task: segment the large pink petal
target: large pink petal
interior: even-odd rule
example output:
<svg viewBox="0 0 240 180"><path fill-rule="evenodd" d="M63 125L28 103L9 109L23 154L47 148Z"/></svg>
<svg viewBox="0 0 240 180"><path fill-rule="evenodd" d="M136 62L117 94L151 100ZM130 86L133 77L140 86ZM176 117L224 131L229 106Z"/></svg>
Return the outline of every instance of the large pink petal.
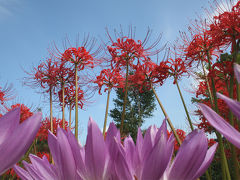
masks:
<svg viewBox="0 0 240 180"><path fill-rule="evenodd" d="M204 104L199 104L199 107L205 117L212 126L219 132L229 141L237 147L240 148L240 133L233 127L220 116L214 111L209 107Z"/></svg>

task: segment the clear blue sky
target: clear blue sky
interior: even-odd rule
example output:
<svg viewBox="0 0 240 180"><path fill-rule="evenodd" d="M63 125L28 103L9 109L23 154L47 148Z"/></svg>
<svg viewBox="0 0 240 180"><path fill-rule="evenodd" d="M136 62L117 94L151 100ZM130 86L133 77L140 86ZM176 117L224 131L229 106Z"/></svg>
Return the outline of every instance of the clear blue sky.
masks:
<svg viewBox="0 0 240 180"><path fill-rule="evenodd" d="M93 36L106 40L105 31L105 27L109 28L110 32L113 32L113 28L118 28L120 24L126 28L131 24L136 27L136 32L140 39L145 37L147 27L150 27L154 32L153 36L163 32L162 45L168 41L173 42L178 36L179 30L186 31L190 19L196 19L196 13L201 14L203 11L202 7L208 7L207 0L147 0L71 0L67 1L57 0L44 0L40 1L34 0L0 0L0 25L1 29L0 38L0 86L2 86L7 82L13 84L17 97L15 101L35 106L41 107L45 116L49 113L47 100L35 90L28 87L22 86L22 80L26 75L21 68L28 70L34 66L38 65L40 60L42 60L48 56L47 49L53 41L60 47L67 34L73 43L78 33L81 37L85 33L89 33ZM159 96L176 128L187 128L186 118L176 87L172 85L172 81L167 81L164 86L157 89ZM102 128L105 110L106 93L101 96L96 94L91 105L86 107L86 111L79 110L80 129L79 130L81 140L85 139L87 128L87 123L90 115ZM189 80L183 80L180 84L188 106L192 111L195 107L190 103L191 93L187 92L190 88ZM158 107L154 114L154 117L146 121L143 127L145 128L151 124L160 125L163 119L163 115ZM60 113L55 110L55 115L61 117ZM110 103L110 109L114 106ZM111 97L115 97L112 92Z"/></svg>

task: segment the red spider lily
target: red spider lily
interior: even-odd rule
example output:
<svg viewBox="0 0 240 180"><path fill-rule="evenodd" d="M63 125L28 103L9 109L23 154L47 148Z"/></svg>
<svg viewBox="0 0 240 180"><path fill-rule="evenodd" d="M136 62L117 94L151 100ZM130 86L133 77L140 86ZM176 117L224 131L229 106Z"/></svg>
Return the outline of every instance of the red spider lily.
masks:
<svg viewBox="0 0 240 180"><path fill-rule="evenodd" d="M107 47L110 54L112 58L111 59L111 66L113 67L120 68L120 69L128 64L131 68L132 67L135 65L139 65L139 63L144 62L148 59L147 57L150 53L145 49L144 48L142 43L139 39L137 42L133 39L126 37L121 37L123 38L118 38L116 42L113 42L112 40L112 45Z"/></svg>
<svg viewBox="0 0 240 180"><path fill-rule="evenodd" d="M182 59L181 58L177 58L175 59L169 58L167 62L167 64L169 67L169 75L174 77L174 81L173 84L175 84L177 80L179 80L183 75L187 74L187 70L186 65Z"/></svg>
<svg viewBox="0 0 240 180"><path fill-rule="evenodd" d="M79 70L83 70L85 67L86 66L93 68L94 67L93 56L84 48L86 47L80 47L76 48L72 47L65 50L65 51L62 55L62 60L64 61L68 61L76 65Z"/></svg>
<svg viewBox="0 0 240 180"><path fill-rule="evenodd" d="M63 84L67 84L71 82L74 82L74 73L71 68L67 67L66 62L62 61L61 62L59 61L58 60L57 64L56 75L55 77L58 83L62 86Z"/></svg>
<svg viewBox="0 0 240 180"><path fill-rule="evenodd" d="M57 79L56 78L58 69L57 62L55 62L50 58L45 61L47 62L43 62L36 68L34 68L34 77L33 79L34 85L40 85L41 88L46 89L46 92L48 92L56 87L57 83Z"/></svg>
<svg viewBox="0 0 240 180"><path fill-rule="evenodd" d="M50 163L50 156L48 152L37 152L37 156L41 158L43 158L43 155L44 157L45 155Z"/></svg>
<svg viewBox="0 0 240 180"><path fill-rule="evenodd" d="M7 108L5 104L7 101L14 99L15 96L13 95L12 86L5 85L2 89L2 87L0 87L0 104L3 105L3 106L6 110Z"/></svg>
<svg viewBox="0 0 240 180"><path fill-rule="evenodd" d="M158 64L160 65L157 65L153 71L155 72L153 72L153 76L154 78L153 83L160 83L158 84L163 85L165 79L166 80L169 76L169 66L168 66L166 61L163 61Z"/></svg>
<svg viewBox="0 0 240 180"><path fill-rule="evenodd" d="M42 124L37 134L37 138L41 141L43 140L47 140L48 138L48 130L49 130L51 125L50 122L49 118L47 118L49 117L45 118L45 120L41 122ZM56 134L57 130L58 127L62 127L62 123L63 123L62 119L58 119L55 117L53 117L53 133ZM65 128L67 131L68 124L65 120Z"/></svg>
<svg viewBox="0 0 240 180"><path fill-rule="evenodd" d="M78 137L78 70L82 71L86 67L94 68L94 59L92 55L86 50L84 46L81 47L75 48L73 47L66 49L62 55L61 58L62 61L69 61L69 62L74 64L75 76L75 90L76 88L75 95L75 135L77 139Z"/></svg>
<svg viewBox="0 0 240 180"><path fill-rule="evenodd" d="M71 109L73 109L75 105L74 102L75 104L75 88L72 84L70 87L66 87L64 88L65 92L64 94L65 96L65 105L67 105L71 107ZM84 94L83 90L80 89L80 86L78 89L78 104L82 110L84 103L85 105L86 101L84 98ZM60 105L62 106L62 102L63 100L62 95L62 91L61 89L58 93L59 101L60 101Z"/></svg>
<svg viewBox="0 0 240 180"><path fill-rule="evenodd" d="M189 44L185 49L185 55L189 66L192 66L193 62L197 62L204 61L208 63L212 58L212 56L214 56L218 57L218 52L216 49L221 45L216 46L214 41L213 41L211 36L209 35L209 31L203 31L202 34L197 34L193 36L192 40Z"/></svg>
<svg viewBox="0 0 240 180"><path fill-rule="evenodd" d="M208 139L208 146L210 147L215 144L216 144L216 141L213 139Z"/></svg>
<svg viewBox="0 0 240 180"><path fill-rule="evenodd" d="M217 44L215 40L212 37L209 25L205 20L195 20L188 29L188 33L185 33L181 32L180 34L180 38L182 41L183 45L179 45L178 50L180 50L182 55L186 56L185 57L186 64L191 67L195 61L196 63L197 61L197 66L202 62L200 61L210 63L214 56L218 58L219 53L223 51L220 51L220 46L221 48L222 44Z"/></svg>
<svg viewBox="0 0 240 180"><path fill-rule="evenodd" d="M221 92L223 94L227 96L229 96L230 79L233 74L232 63L234 62L230 61L226 60L227 61L217 61L217 62L213 64L212 69L208 74L208 78L211 77L214 79L215 87L217 92ZM209 97L209 95L207 89L207 83L204 81L200 82L200 83L196 92L196 96L198 100L207 105L211 107L211 103ZM219 99L217 101L218 105L219 113L225 120L230 121L229 118L229 113L230 111L223 100ZM207 132L212 133L213 129L207 121L200 111L196 111L196 114L199 115L200 121L201 122L197 125L199 129L203 129ZM237 98L236 88L236 84L234 84L233 89L233 98ZM235 118L234 120L234 124L237 125L236 120ZM211 81L210 84L212 83Z"/></svg>
<svg viewBox="0 0 240 180"><path fill-rule="evenodd" d="M178 135L182 142L183 142L186 136L186 132L180 129L176 129L176 131ZM178 140L175 140L174 147L174 151L178 151L180 146L178 142L176 141ZM172 132L167 131L168 135L168 139L172 133Z"/></svg>
<svg viewBox="0 0 240 180"><path fill-rule="evenodd" d="M168 71L169 67L167 66L165 62L160 62L160 64L158 65L153 62L149 59L149 60L142 64L140 64L136 66L134 66L135 72L133 75L130 75L129 80L132 85L138 87L139 87L140 92L143 88L151 89L152 84L157 84L158 82L161 86L162 85L164 81L168 76L169 75Z"/></svg>
<svg viewBox="0 0 240 180"><path fill-rule="evenodd" d="M133 39L127 37L117 38L117 42L112 42L112 45L107 47L109 52L112 57L112 59L111 63L112 67L120 67L125 66L129 63L130 67L134 65L134 60L137 59L137 64L139 64L141 59L143 62L146 58L146 54L147 55L144 49L140 40L137 41L137 42Z"/></svg>
<svg viewBox="0 0 240 180"><path fill-rule="evenodd" d="M124 79L119 70L117 69L112 69L114 70L108 69L103 69L100 73L100 75L95 78L97 79L93 81L93 82L98 84L99 90L99 94L101 94L101 90L103 85L107 86L108 87L104 89L104 92L106 92L108 88L123 88L124 86Z"/></svg>
<svg viewBox="0 0 240 180"><path fill-rule="evenodd" d="M32 113L30 110L26 105L22 104L14 104L16 105L12 105L10 109L7 110L10 111L18 107L20 107L20 123L21 123L33 115L33 111Z"/></svg>
<svg viewBox="0 0 240 180"><path fill-rule="evenodd" d="M231 11L226 11L214 17L214 23L210 25L210 30L212 38L212 39L218 43L228 45L231 43L232 43L232 53L234 50L234 46L236 46L236 40L240 38L240 29L239 25L240 21L240 8L239 3L240 5L239 1L235 6L232 7Z"/></svg>

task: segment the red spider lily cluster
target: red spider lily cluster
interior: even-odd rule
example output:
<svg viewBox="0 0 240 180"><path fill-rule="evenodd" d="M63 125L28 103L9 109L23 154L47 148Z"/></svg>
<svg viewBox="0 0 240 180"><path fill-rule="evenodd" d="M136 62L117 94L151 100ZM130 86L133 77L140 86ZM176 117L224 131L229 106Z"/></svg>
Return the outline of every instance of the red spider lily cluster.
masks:
<svg viewBox="0 0 240 180"><path fill-rule="evenodd" d="M40 141L47 140L48 136L48 131L50 128L50 122L49 118L45 118L45 120L41 122L42 124L37 134L37 137ZM62 119L56 118L54 116L53 121L53 133L56 134L57 130L58 127L62 127L63 125L62 126L63 122ZM65 128L67 131L68 124L65 120Z"/></svg>
<svg viewBox="0 0 240 180"><path fill-rule="evenodd" d="M143 90L149 90L158 85L162 86L167 78L173 77L173 83L178 85L178 81L184 76L190 76L190 71L197 74L200 81L195 93L195 101L203 103L208 106L213 108L217 108L218 114L222 116L227 121L233 123L232 125L239 130L239 124L236 117L231 118L230 110L222 99L216 99L216 105L213 101L215 91L240 101L240 94L239 87L234 76L233 68L233 64L239 62L238 52L240 51L240 1L230 10L219 14L208 21L197 20L189 29L189 34L185 33L181 33L182 44L177 47L177 52L175 52L168 58L163 61L156 63L150 58L154 53L150 51L153 46L145 49L145 43L139 40L135 40L130 36L117 37L115 41L109 35L111 45L105 47L109 56L100 61L107 64L94 79L78 73L90 69L96 68L95 56L86 46L67 48L58 54L52 54L52 57L47 59L34 68L30 75L32 85L42 88L43 92L49 94L51 104L53 99L59 103L62 108L63 114L63 118L59 119L50 117L45 118L37 135L37 140L41 143L47 143L48 132L51 127L54 135L59 126L67 128L68 122L64 121L64 111L65 106L71 111L74 107L76 111L75 118L78 113L78 106L82 109L86 103L87 99L84 85L89 84L88 89L93 83L97 84L97 89L100 96L104 85L104 92L108 91L110 95L111 88L122 88L127 95L128 87L133 86L139 89L140 93ZM208 133L216 132L209 123L200 110L196 110L196 114L200 120L194 124L198 129L202 129ZM15 104L5 110L9 111L16 107L21 107L21 123L33 114L29 108L23 104ZM4 106L7 99L6 92L0 88L0 104ZM182 143L185 139L186 135L185 131L176 128L176 133ZM36 154L40 157L47 156L49 160L48 151L38 151ZM178 151L181 144L175 139L174 151ZM213 139L208 139L209 148L217 142ZM229 159L232 155L231 149L224 149ZM200 73L194 68L199 67L200 63L204 72ZM224 55L223 52L230 49L231 55ZM167 133L169 137L175 131ZM75 136L78 137L78 131L75 131ZM240 152L236 151L240 162L239 156ZM124 140L128 138L124 136L121 140ZM68 120L70 125L71 119ZM75 127L77 130L78 123Z"/></svg>
<svg viewBox="0 0 240 180"><path fill-rule="evenodd" d="M69 106L72 110L75 106L75 96L74 98L75 94L75 88L73 85L69 87L65 87L64 89L64 93L65 97L64 96L65 105ZM78 104L81 109L82 109L86 101L84 98L84 94L83 89L82 91L79 87L78 89ZM58 93L59 100L61 107L63 103L62 93L62 91L61 89Z"/></svg>
<svg viewBox="0 0 240 180"><path fill-rule="evenodd" d="M107 47L109 52L112 57L111 63L112 67L120 67L125 66L129 63L130 66L133 66L134 64L135 63L139 64L141 62L139 61L144 61L146 58L146 52L143 47L141 41L136 42L135 40L127 37L121 37L123 38L118 38L116 42L112 42L112 45ZM135 59L137 59L137 62L135 62L134 63Z"/></svg>
<svg viewBox="0 0 240 180"><path fill-rule="evenodd" d="M62 61L68 61L74 64L76 64L79 70L83 70L85 67L86 66L93 68L94 66L93 58L91 54L84 48L86 47L80 47L76 48L72 47L64 51L64 52L61 57Z"/></svg>
<svg viewBox="0 0 240 180"><path fill-rule="evenodd" d="M104 89L104 92L106 92L108 88L123 88L124 86L124 77L123 77L118 69L112 69L114 70L108 69L103 69L100 73L100 75L96 77L96 80L92 81L97 84L99 89L99 94L101 94L102 85L108 87Z"/></svg>
<svg viewBox="0 0 240 180"><path fill-rule="evenodd" d="M10 111L18 107L20 107L21 110L20 113L21 111L20 116L20 122L23 122L24 121L33 115L33 111L32 113L31 111L26 105L22 104L14 104L16 105L12 105L10 109L7 110Z"/></svg>

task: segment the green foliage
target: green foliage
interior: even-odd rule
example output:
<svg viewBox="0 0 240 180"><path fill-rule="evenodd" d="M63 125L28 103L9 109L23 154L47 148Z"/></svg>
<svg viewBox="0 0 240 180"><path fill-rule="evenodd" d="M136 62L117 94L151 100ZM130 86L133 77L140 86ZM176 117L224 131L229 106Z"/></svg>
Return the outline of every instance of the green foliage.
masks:
<svg viewBox="0 0 240 180"><path fill-rule="evenodd" d="M134 140L136 139L138 127L142 127L141 126L146 118L149 118L153 116L153 112L156 106L155 101L154 94L152 90L148 90L144 89L141 93L137 88L131 87L129 87L128 92L126 108L126 112L125 116L123 132L126 135L130 134ZM115 121L116 125L118 128L120 127L122 111L123 107L124 97L124 92L121 88L116 90L117 98L113 100L114 102L115 108L111 110L110 111L110 117Z"/></svg>

